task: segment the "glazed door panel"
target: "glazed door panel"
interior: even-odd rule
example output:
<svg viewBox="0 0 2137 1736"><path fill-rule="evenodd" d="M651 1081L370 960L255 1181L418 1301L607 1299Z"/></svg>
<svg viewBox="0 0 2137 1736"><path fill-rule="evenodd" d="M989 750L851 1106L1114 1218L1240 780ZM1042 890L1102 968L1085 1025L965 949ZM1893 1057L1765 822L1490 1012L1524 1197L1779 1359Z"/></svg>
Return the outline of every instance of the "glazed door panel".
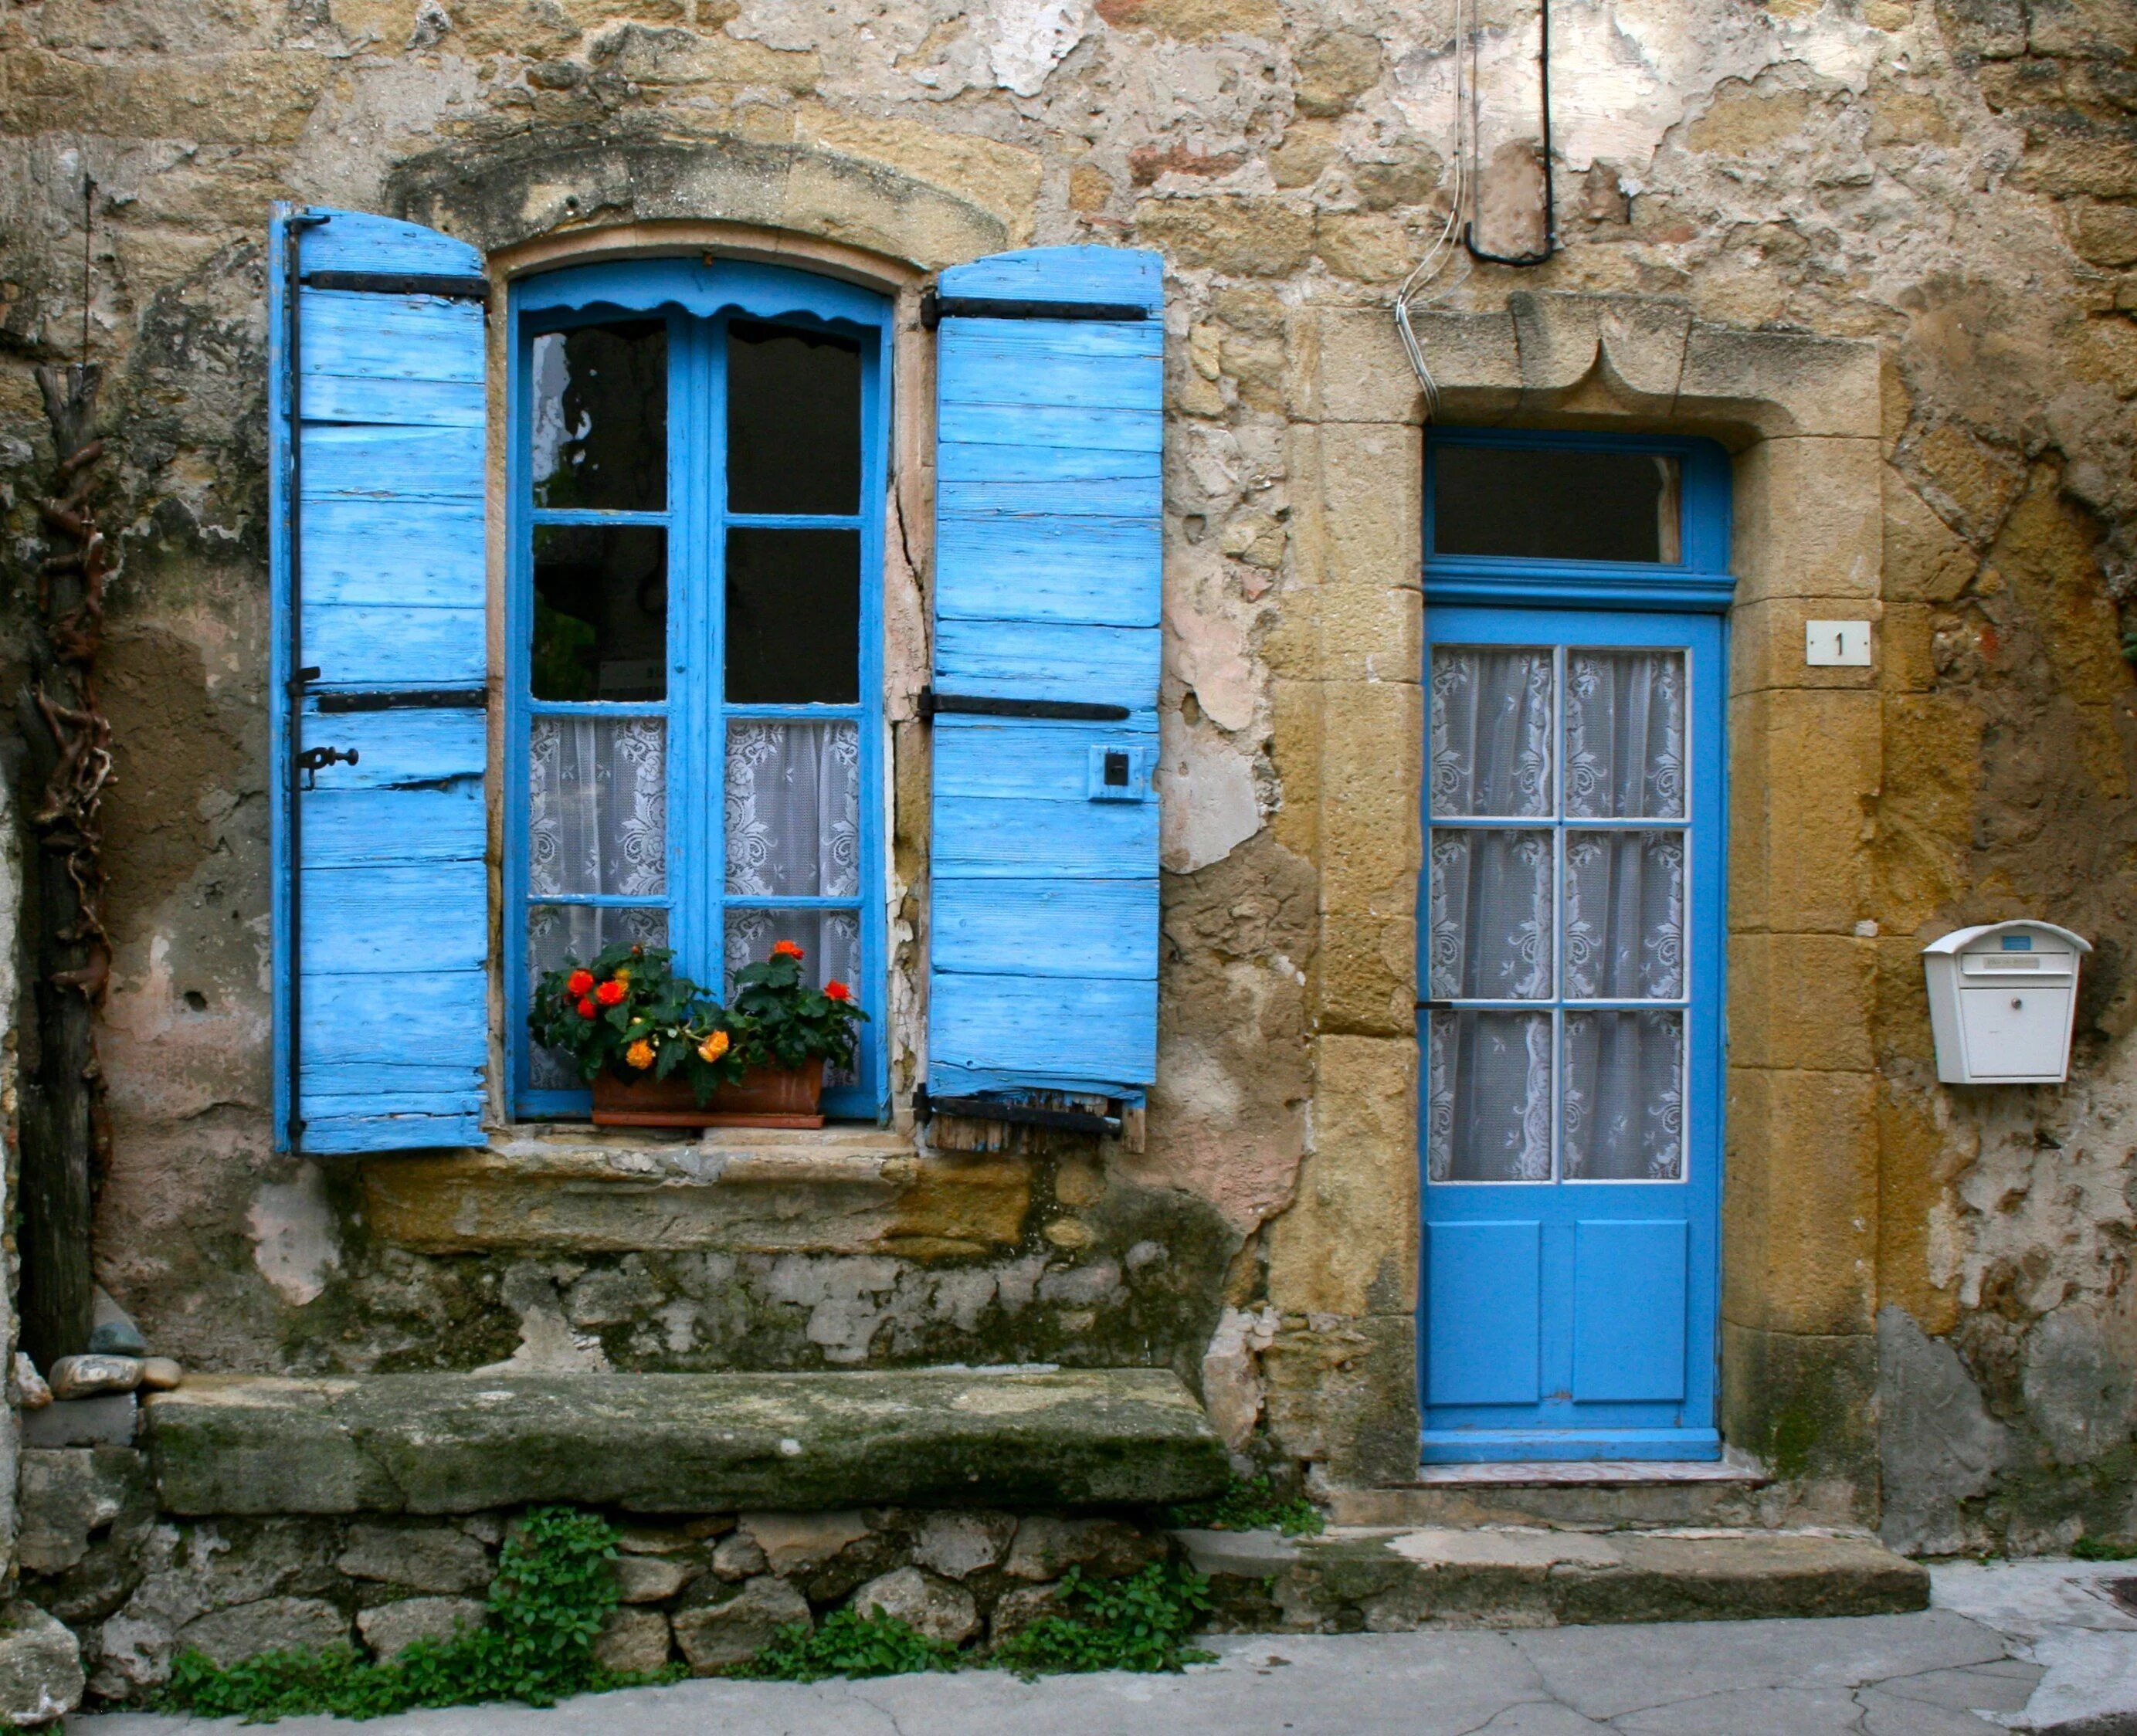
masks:
<svg viewBox="0 0 2137 1736"><path fill-rule="evenodd" d="M1419 949L1424 1277L1419 1344L1425 1461L1713 1457L1720 1140L1724 625L1714 615L1434 606L1429 612L1428 771Z"/></svg>

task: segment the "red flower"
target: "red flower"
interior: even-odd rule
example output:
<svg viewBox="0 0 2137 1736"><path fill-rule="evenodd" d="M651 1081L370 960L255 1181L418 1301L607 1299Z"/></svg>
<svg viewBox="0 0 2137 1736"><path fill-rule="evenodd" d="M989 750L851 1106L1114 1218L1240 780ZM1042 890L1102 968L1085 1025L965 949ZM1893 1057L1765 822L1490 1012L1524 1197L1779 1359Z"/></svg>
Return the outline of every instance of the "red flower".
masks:
<svg viewBox="0 0 2137 1736"><path fill-rule="evenodd" d="M590 997L584 997L578 1001L577 1010L582 1019L591 1020L597 1016L597 1008L595 1000Z"/></svg>
<svg viewBox="0 0 2137 1736"><path fill-rule="evenodd" d="M623 1000L628 991L626 982L612 979L600 985L595 992L595 997L601 1005L613 1007Z"/></svg>
<svg viewBox="0 0 2137 1736"><path fill-rule="evenodd" d="M582 968L572 972L566 984L567 993L574 997L583 998L594 988L595 980L591 972Z"/></svg>
<svg viewBox="0 0 2137 1736"><path fill-rule="evenodd" d="M825 984L823 991L827 997L835 1001L844 1002L851 999L852 992L849 985L834 978Z"/></svg>
<svg viewBox="0 0 2137 1736"><path fill-rule="evenodd" d="M772 957L790 956L798 960L804 957L804 949L797 943L790 940L781 940L774 944L772 949Z"/></svg>

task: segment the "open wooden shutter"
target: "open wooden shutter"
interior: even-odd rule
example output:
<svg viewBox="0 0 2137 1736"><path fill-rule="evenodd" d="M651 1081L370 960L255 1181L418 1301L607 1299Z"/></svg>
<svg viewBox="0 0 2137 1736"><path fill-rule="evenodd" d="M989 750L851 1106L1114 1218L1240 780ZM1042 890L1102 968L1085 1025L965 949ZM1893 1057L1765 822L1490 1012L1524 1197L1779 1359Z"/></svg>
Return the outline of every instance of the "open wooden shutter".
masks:
<svg viewBox="0 0 2137 1736"><path fill-rule="evenodd" d="M325 1154L460 1145L480 1140L487 1037L485 819L484 300L481 256L469 246L421 227L363 213L276 207L270 245L272 801L277 1149Z"/></svg>
<svg viewBox="0 0 2137 1736"><path fill-rule="evenodd" d="M1156 1074L1159 834L1155 789L1161 610L1162 270L1154 252L1063 246L997 255L946 271L922 314L938 326L938 444L928 1092L941 1108L975 1097L1014 1102L1044 1092L1138 1101Z"/></svg>

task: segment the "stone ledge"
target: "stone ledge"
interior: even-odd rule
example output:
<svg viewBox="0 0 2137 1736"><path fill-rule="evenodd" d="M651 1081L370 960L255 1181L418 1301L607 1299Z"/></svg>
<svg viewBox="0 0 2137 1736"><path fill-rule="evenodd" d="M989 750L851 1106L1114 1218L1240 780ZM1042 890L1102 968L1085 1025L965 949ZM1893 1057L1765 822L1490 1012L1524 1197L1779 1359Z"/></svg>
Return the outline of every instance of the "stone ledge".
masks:
<svg viewBox="0 0 2137 1736"><path fill-rule="evenodd" d="M1191 1395L1167 1369L1112 1369L1033 1372L944 1369L828 1374L396 1374L350 1378L195 1377L146 1406L147 1443L161 1509L174 1515L448 1514L562 1500L651 1513L966 1504L1031 1508L1160 1505L1217 1493L1228 1479L1227 1456Z"/></svg>
<svg viewBox="0 0 2137 1736"><path fill-rule="evenodd" d="M670 1139L575 1127L501 1131L487 1147L445 1154L404 1154L366 1160L361 1166L369 1228L386 1241L425 1253L482 1252L521 1247L589 1252L714 1247L739 1252L879 1253L928 1259L986 1256L1019 1244L1030 1198L1030 1166L1020 1159L918 1151L908 1138L869 1126L815 1131L718 1130Z"/></svg>
<svg viewBox="0 0 2137 1736"><path fill-rule="evenodd" d="M1677 1532L1579 1532L1512 1528L1336 1531L1289 1543L1268 1535L1255 1542L1206 1531L1175 1533L1195 1567L1213 1577L1223 1625L1239 1631L1390 1631L1428 1627L1529 1627L1604 1623L1867 1615L1920 1611L1930 1602L1927 1570L1866 1537L1771 1530L1689 1529Z"/></svg>

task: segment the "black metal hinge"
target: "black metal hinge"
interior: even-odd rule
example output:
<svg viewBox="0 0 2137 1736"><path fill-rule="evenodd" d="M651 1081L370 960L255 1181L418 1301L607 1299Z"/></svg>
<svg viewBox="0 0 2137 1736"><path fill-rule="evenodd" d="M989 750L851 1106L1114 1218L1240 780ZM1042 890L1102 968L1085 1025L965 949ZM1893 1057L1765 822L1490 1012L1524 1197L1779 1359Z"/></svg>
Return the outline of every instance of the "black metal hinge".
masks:
<svg viewBox="0 0 2137 1736"><path fill-rule="evenodd" d="M931 687L922 688L916 699L919 716L927 719L943 713L1054 720L1116 722L1128 720L1132 714L1128 707L1097 703L1049 701L982 696L937 693Z"/></svg>
<svg viewBox="0 0 2137 1736"><path fill-rule="evenodd" d="M915 1116L927 1121L937 1115L1034 1126L1053 1131L1095 1134L1118 1138L1123 1125L1120 1114L1102 1115L1089 1111L1045 1108L991 1097L933 1097L923 1086L915 1092L913 1101Z"/></svg>
<svg viewBox="0 0 2137 1736"><path fill-rule="evenodd" d="M317 710L322 713L363 712L398 709L437 708L485 709L488 698L485 689L402 689L341 691L314 695Z"/></svg>
<svg viewBox="0 0 2137 1736"><path fill-rule="evenodd" d="M305 273L300 280L304 286L314 289L397 294L418 294L487 304L491 289L487 279L478 275L321 270Z"/></svg>
<svg viewBox="0 0 2137 1736"><path fill-rule="evenodd" d="M1072 302L1010 298L943 295L932 289L922 291L920 309L921 325L933 331L945 318L1085 321L1144 321L1151 317L1148 309L1139 304Z"/></svg>

